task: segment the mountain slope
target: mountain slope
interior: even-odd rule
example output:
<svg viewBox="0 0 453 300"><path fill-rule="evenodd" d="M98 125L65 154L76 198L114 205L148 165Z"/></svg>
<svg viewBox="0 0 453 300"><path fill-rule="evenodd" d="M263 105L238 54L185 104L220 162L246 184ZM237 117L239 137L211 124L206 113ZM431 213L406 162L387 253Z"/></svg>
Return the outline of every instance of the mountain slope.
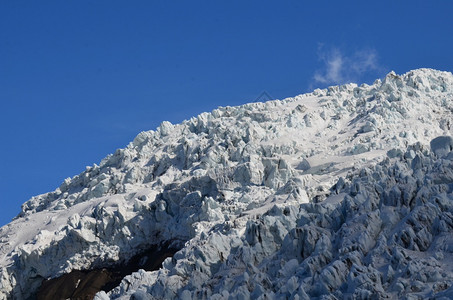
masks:
<svg viewBox="0 0 453 300"><path fill-rule="evenodd" d="M346 296L362 298L378 293L382 296L394 297L409 294L428 297L449 289L453 282L452 202L453 185L451 144L453 112L453 77L451 73L420 68L401 76L392 73L370 85L357 86L353 84L335 87L283 100L221 108L176 125L165 122L155 131L141 132L131 144L71 179L67 179L56 191L34 197L22 206L22 212L14 221L0 229L1 299L32 297L43 280L73 271L106 267L125 261L153 246L165 244L180 250L165 261L162 270L151 272L140 271L128 277L108 295L112 298L146 297L165 298L196 298L259 297L268 296L296 298L319 297L330 294L339 298ZM96 298L107 299L107 295L102 291Z"/></svg>

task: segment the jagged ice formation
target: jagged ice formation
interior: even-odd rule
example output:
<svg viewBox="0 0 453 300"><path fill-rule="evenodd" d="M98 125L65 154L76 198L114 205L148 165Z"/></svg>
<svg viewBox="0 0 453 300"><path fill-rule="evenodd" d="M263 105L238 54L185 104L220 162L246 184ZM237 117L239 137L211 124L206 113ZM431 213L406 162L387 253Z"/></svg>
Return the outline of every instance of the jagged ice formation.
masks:
<svg viewBox="0 0 453 300"><path fill-rule="evenodd" d="M192 299L265 298L298 299L365 299L375 297L422 299L430 297L453 297L453 291L453 77L452 73L420 68L401 76L392 73L370 85L346 84L283 100L220 108L175 125L165 122L155 131L142 132L125 149L121 149L63 184L53 192L34 197L22 206L22 211L14 221L0 229L0 299L25 299L34 295L43 280L76 270L92 269L125 261L149 246L168 243L180 250L171 258L167 258L159 271L139 271L125 277L119 286L108 293L99 292L95 299Z"/></svg>

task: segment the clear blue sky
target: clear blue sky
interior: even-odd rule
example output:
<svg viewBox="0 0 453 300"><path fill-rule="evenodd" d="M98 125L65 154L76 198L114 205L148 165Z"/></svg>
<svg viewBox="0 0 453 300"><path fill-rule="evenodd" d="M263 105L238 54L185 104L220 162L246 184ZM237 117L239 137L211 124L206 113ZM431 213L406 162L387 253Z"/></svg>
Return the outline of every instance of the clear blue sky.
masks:
<svg viewBox="0 0 453 300"><path fill-rule="evenodd" d="M67 177L72 177L116 150L126 146L140 131L154 129L165 119L175 123L220 106L237 105L253 101L264 91L279 99L310 91L314 88L352 81L369 83L391 70L402 73L415 68L426 67L453 71L453 1L114 1L110 0L84 1L14 1L0 1L0 126L1 130L0 197L0 226L6 223L19 212L20 205L34 195L54 190Z"/></svg>

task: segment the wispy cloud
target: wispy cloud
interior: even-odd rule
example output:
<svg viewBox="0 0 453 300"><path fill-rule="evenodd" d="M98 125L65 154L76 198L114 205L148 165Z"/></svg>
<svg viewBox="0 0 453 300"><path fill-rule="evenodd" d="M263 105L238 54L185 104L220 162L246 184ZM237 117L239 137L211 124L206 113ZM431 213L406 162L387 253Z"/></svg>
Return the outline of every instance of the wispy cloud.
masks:
<svg viewBox="0 0 453 300"><path fill-rule="evenodd" d="M381 75L383 68L378 65L378 56L376 50L372 49L364 49L353 53L349 55L337 48L324 49L324 46L320 46L318 50L318 56L323 65L320 69L317 70L313 76L314 85L342 84L350 82L358 82L366 75L370 73L376 73L376 76Z"/></svg>

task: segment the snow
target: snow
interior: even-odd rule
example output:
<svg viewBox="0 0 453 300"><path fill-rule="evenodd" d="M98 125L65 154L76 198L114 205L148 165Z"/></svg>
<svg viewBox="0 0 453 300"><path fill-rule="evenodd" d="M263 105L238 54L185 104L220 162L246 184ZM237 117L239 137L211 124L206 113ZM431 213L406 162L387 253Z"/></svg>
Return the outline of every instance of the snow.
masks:
<svg viewBox="0 0 453 300"><path fill-rule="evenodd" d="M126 260L147 247L169 241L182 250L166 260L159 271L139 271L126 277L120 285L109 293L99 292L96 299L140 299L244 298L263 299L264 295L273 298L305 299L327 295L339 298L364 298L374 295L391 298L449 296L453 282L453 218L453 128L453 74L429 69L418 69L399 76L392 72L371 85L346 84L283 100L248 104L237 107L222 107L178 124L163 122L156 131L142 132L127 146L73 178L65 180L56 191L31 198L22 207L22 211L14 221L0 229L0 299L27 298L35 293L42 280L78 269L88 269Z"/></svg>

